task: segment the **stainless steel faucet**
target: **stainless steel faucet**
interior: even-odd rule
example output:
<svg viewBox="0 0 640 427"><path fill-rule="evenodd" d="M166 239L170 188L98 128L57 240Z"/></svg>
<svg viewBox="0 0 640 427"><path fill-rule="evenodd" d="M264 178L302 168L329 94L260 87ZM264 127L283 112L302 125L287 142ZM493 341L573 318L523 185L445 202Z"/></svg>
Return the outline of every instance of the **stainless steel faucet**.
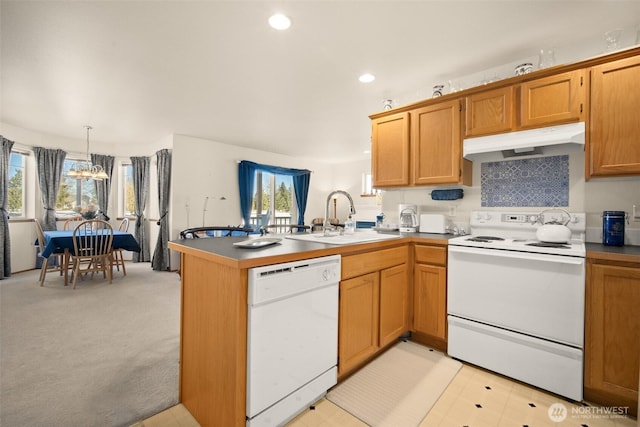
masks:
<svg viewBox="0 0 640 427"><path fill-rule="evenodd" d="M329 212L331 201L334 196L338 194L342 194L348 198L350 205L350 215L355 215L356 211L353 200L350 194L345 191L341 190L334 190L328 195L326 205L325 214L325 218L323 226L323 231L324 235L328 235L329 230L333 228L329 220Z"/></svg>

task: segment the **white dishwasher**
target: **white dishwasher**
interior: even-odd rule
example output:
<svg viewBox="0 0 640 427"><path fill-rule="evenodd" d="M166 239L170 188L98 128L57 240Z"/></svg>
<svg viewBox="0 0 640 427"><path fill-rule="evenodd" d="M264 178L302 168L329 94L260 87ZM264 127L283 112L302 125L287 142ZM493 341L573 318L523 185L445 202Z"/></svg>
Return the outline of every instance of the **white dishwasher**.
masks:
<svg viewBox="0 0 640 427"><path fill-rule="evenodd" d="M336 255L249 269L248 288L247 397L247 426L281 426L324 395L337 381L338 303L338 295L340 275L340 256Z"/></svg>

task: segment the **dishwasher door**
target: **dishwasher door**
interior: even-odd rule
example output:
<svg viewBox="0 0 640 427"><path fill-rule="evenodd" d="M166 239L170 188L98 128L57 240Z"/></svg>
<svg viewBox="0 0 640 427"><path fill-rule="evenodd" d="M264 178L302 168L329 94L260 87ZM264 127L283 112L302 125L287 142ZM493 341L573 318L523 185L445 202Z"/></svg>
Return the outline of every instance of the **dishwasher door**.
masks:
<svg viewBox="0 0 640 427"><path fill-rule="evenodd" d="M251 269L249 273L247 371L247 415L249 419L267 414L270 421L266 423L257 420L250 425L276 425L291 418L325 393L336 381L338 321L338 294L340 274L340 256L332 256Z"/></svg>

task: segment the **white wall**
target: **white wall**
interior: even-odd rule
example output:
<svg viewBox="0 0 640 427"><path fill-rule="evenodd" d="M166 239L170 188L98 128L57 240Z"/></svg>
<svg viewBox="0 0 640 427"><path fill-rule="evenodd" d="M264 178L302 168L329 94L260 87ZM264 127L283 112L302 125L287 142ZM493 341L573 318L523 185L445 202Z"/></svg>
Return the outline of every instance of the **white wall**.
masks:
<svg viewBox="0 0 640 427"><path fill-rule="evenodd" d="M242 160L252 161L258 163L300 169L308 169L312 171L307 208L305 215L305 223L310 223L313 217L324 217L324 202L327 195L334 187L331 166L308 158L301 158L261 151L183 135L173 135L172 178L172 197L170 215L171 230L170 239L178 239L180 230L207 225L235 226L243 224L240 209L238 182L238 162ZM172 253L171 265L174 269L178 264L177 254ZM204 214L205 197L209 197ZM219 200L222 196L227 200Z"/></svg>
<svg viewBox="0 0 640 427"><path fill-rule="evenodd" d="M375 197L361 197L362 189L362 173L370 173L371 169L371 160L368 158L363 160L336 164L332 166L335 185L335 189L345 190L352 196L357 213L354 217L355 220L370 221L375 221L375 217L383 207L377 204L378 199ZM337 196L337 217L342 220L347 219L349 212L349 207L347 199L341 196ZM324 217L324 213L320 216Z"/></svg>

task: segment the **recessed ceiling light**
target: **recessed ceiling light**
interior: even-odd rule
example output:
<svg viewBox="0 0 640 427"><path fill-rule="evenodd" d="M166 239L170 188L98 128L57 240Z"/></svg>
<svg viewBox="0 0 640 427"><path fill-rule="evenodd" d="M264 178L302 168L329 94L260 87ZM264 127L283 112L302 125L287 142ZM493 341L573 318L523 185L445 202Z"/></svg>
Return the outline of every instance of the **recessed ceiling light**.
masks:
<svg viewBox="0 0 640 427"><path fill-rule="evenodd" d="M272 28L279 30L284 30L288 29L291 25L291 20L286 15L277 13L279 14L277 14L272 15L269 19L269 23Z"/></svg>
<svg viewBox="0 0 640 427"><path fill-rule="evenodd" d="M362 74L359 78L359 81L363 83L369 83L374 81L375 80L375 76L369 73L364 73L366 74Z"/></svg>

